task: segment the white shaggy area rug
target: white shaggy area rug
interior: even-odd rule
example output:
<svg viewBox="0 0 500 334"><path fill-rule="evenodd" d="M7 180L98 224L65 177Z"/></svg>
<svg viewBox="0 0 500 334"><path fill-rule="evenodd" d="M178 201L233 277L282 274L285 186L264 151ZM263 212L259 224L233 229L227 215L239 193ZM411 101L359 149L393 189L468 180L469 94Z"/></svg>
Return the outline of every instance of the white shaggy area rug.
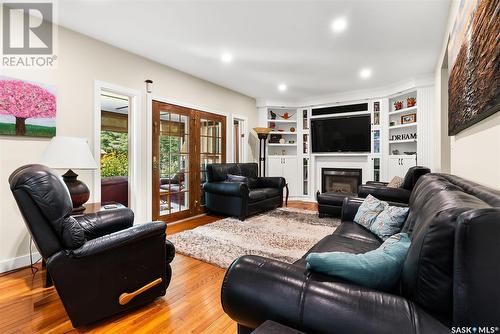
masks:
<svg viewBox="0 0 500 334"><path fill-rule="evenodd" d="M285 208L280 208L248 218L244 221L233 218L227 218L167 237L175 246L177 252L227 269L232 261L243 255L258 255L290 263L297 261L315 244L324 237L332 233L340 223L340 219L332 218L319 218L317 212Z"/></svg>

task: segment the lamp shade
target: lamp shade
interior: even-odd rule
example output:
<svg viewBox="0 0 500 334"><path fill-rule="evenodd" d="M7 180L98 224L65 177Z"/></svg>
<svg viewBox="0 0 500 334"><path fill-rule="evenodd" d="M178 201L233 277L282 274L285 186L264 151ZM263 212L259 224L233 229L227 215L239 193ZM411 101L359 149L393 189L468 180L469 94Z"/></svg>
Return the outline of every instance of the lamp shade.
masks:
<svg viewBox="0 0 500 334"><path fill-rule="evenodd" d="M58 169L69 169L82 170L97 169L97 165L92 155L86 139L77 137L54 136L51 140L48 146L44 152L41 159L41 163L51 168Z"/></svg>
<svg viewBox="0 0 500 334"><path fill-rule="evenodd" d="M273 128L261 127L256 127L252 129L258 134L266 134L266 135L273 130L271 129Z"/></svg>

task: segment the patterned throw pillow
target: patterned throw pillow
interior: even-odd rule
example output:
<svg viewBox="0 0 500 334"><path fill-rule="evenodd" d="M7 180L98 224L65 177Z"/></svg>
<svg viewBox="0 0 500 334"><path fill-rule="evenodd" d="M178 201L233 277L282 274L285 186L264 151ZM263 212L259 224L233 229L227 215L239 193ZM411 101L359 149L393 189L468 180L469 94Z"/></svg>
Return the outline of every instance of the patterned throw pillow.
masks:
<svg viewBox="0 0 500 334"><path fill-rule="evenodd" d="M378 236L383 240L387 239L393 235L400 232L401 228L407 217L409 211L408 207L387 206L383 211L379 213L372 225L368 229Z"/></svg>
<svg viewBox="0 0 500 334"><path fill-rule="evenodd" d="M388 188L400 188L402 185L404 181L405 180L398 176L395 176L387 185Z"/></svg>
<svg viewBox="0 0 500 334"><path fill-rule="evenodd" d="M369 229L374 222L377 217L388 205L388 203L379 200L371 195L368 195L360 206L355 216L354 221L355 222Z"/></svg>

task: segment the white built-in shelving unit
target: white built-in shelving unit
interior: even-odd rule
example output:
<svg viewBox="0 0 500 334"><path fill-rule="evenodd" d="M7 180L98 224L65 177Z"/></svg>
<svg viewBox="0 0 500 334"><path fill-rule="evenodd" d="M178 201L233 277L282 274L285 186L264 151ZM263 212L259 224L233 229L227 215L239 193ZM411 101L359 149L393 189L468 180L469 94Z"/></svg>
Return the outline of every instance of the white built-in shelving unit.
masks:
<svg viewBox="0 0 500 334"><path fill-rule="evenodd" d="M417 135L418 125L418 107L417 90L410 90L389 97L389 107L387 128L388 156L386 163L387 167L387 173L388 177L397 175L402 177L410 167L417 165L418 139ZM409 106L408 98L416 100L416 105ZM408 122L404 122L404 118L409 118L413 121ZM396 106L398 102L401 104L398 109Z"/></svg>
<svg viewBox="0 0 500 334"><path fill-rule="evenodd" d="M269 135L282 137L283 143L276 142L276 137L268 139L267 150L268 148L267 176L283 176L287 181L291 196L310 200L314 200L316 191L320 189L320 168L330 167L349 168L363 168L363 180L389 181L393 176L404 176L408 168L417 164L430 166L432 152L431 139L432 133L431 116L434 104L433 85L410 88L391 95L387 95L376 98L327 103L310 104L304 107L276 107L268 106L259 108L260 124L274 129ZM347 105L358 103L369 103L366 111L346 113L350 116L371 114L371 152L361 153L312 153L310 126L312 119L319 118L347 116L343 113L330 115L312 116L312 110L316 108ZM416 122L401 122L401 118L414 114ZM408 107L407 102L408 97L416 99L416 105ZM403 103L402 109L396 110L394 104L397 100ZM288 112L288 119L283 118ZM272 114L276 115L274 120Z"/></svg>

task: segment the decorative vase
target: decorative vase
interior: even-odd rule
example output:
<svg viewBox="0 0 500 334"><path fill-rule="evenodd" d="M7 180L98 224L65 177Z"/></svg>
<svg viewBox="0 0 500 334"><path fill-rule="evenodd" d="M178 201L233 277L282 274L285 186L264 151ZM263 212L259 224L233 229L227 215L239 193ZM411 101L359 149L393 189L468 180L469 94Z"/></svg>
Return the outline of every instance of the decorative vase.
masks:
<svg viewBox="0 0 500 334"><path fill-rule="evenodd" d="M412 97L408 97L407 100L407 106L408 108L412 107L416 105L416 98Z"/></svg>
<svg viewBox="0 0 500 334"><path fill-rule="evenodd" d="M79 176L70 169L66 173L62 175L62 177L69 191L71 198L73 206L73 213L83 212L86 208L82 205L87 202L90 196L90 192L88 187L81 181L76 178Z"/></svg>
<svg viewBox="0 0 500 334"><path fill-rule="evenodd" d="M401 101L396 101L394 104L394 106L395 110L399 110L403 108L403 102Z"/></svg>

